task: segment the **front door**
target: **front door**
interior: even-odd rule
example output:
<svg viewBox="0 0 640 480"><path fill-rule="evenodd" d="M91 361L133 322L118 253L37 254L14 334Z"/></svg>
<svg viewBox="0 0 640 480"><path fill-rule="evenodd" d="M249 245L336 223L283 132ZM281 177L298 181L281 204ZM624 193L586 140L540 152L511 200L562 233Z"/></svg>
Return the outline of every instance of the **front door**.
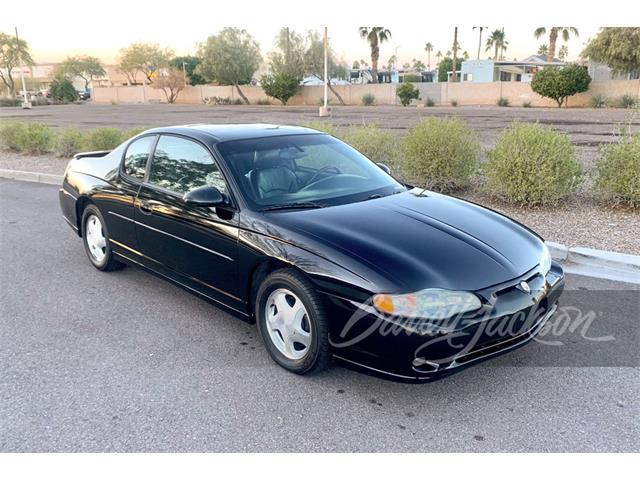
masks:
<svg viewBox="0 0 640 480"><path fill-rule="evenodd" d="M169 275L181 283L233 308L244 311L244 302L240 301L237 282L237 267L238 215L231 209L220 209L187 205L182 199L183 195L191 190L205 185L214 186L223 193L227 193L227 185L216 163L208 150L201 144L183 137L172 135L161 135L156 145L150 164L147 180L140 189L135 204L135 222L138 248L154 264L150 267Z"/></svg>

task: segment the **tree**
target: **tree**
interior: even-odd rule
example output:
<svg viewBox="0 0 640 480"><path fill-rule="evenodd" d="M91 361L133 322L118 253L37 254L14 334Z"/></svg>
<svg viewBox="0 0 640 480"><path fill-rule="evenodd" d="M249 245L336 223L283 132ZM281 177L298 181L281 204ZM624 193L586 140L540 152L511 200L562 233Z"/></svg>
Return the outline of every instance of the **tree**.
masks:
<svg viewBox="0 0 640 480"><path fill-rule="evenodd" d="M283 27L276 37L274 43L275 49L268 54L270 64L271 72L275 74L284 73L297 77L301 80L305 73L305 43L303 37L287 27Z"/></svg>
<svg viewBox="0 0 640 480"><path fill-rule="evenodd" d="M596 62L604 63L608 66L616 73L623 73L640 72L640 27L607 27L601 29L595 38L589 41L581 56L586 57Z"/></svg>
<svg viewBox="0 0 640 480"><path fill-rule="evenodd" d="M504 30L505 29L495 29L490 35L487 40L486 45L485 51L489 51L492 47L494 50L494 55L493 60L499 60L504 54L507 49L508 44Z"/></svg>
<svg viewBox="0 0 640 480"><path fill-rule="evenodd" d="M57 75L50 84L49 91L51 98L55 101L63 103L67 103L75 101L78 95L75 88L69 79L61 75Z"/></svg>
<svg viewBox="0 0 640 480"><path fill-rule="evenodd" d="M223 85L233 85L246 105L250 103L241 90L240 85L250 84L254 74L259 67L262 60L258 43L245 29L226 27L217 34L209 37L206 42L200 46L198 55L202 62L197 69L198 73L210 80L214 80Z"/></svg>
<svg viewBox="0 0 640 480"><path fill-rule="evenodd" d="M448 72L453 70L453 61L451 57L446 57L438 63L438 82L448 82ZM456 71L461 69L462 59L456 59Z"/></svg>
<svg viewBox="0 0 640 480"><path fill-rule="evenodd" d="M357 60L355 60L352 65L352 69L360 69L360 62Z"/></svg>
<svg viewBox="0 0 640 480"><path fill-rule="evenodd" d="M437 61L437 63L438 65L441 61L441 57L442 59L443 55L441 51L438 51L436 55Z"/></svg>
<svg viewBox="0 0 640 480"><path fill-rule="evenodd" d="M370 46L372 66L372 79L373 83L378 83L378 75L379 45L391 39L391 31L383 27L359 27L360 37L368 41Z"/></svg>
<svg viewBox="0 0 640 480"><path fill-rule="evenodd" d="M558 54L558 58L563 61L567 58L568 54L568 49L567 45L563 45L560 49Z"/></svg>
<svg viewBox="0 0 640 480"><path fill-rule="evenodd" d="M537 54L546 58L548 51L548 45L544 44L541 44L538 48Z"/></svg>
<svg viewBox="0 0 640 480"><path fill-rule="evenodd" d="M304 73L315 77L324 81L324 41L318 32L309 31L306 38L307 46L304 56ZM331 79L339 76L346 70L338 64L335 59L335 55L329 44L328 46L327 58L328 64L328 72L329 76L327 85L333 95L337 98L341 105L345 105L344 100L331 83Z"/></svg>
<svg viewBox="0 0 640 480"><path fill-rule="evenodd" d="M468 60L470 58L469 53L465 50L462 55L464 60Z"/></svg>
<svg viewBox="0 0 640 480"><path fill-rule="evenodd" d="M152 86L155 89L160 89L164 92L167 102L171 104L175 102L180 92L186 87L187 81L184 70L173 67L169 67L169 68L162 70L154 79Z"/></svg>
<svg viewBox="0 0 640 480"><path fill-rule="evenodd" d="M207 83L206 79L197 73L196 74L196 69L200 62L200 58L190 55L185 56L179 56L170 60L169 65L178 69L185 71L188 78L188 83L191 85L202 85Z"/></svg>
<svg viewBox="0 0 640 480"><path fill-rule="evenodd" d="M459 47L458 40L457 41L458 35L458 27L454 27L454 37L453 48L452 46L453 52L452 65L457 65L457 51ZM458 78L457 77L457 68L454 68L452 74L452 80L453 82L457 82Z"/></svg>
<svg viewBox="0 0 640 480"><path fill-rule="evenodd" d="M419 91L411 82L406 82L399 85L396 90L396 93L400 101L403 106L408 106L412 99L419 99L420 96Z"/></svg>
<svg viewBox="0 0 640 480"><path fill-rule="evenodd" d="M289 99L297 93L300 87L300 81L298 77L285 72L280 72L263 76L261 80L261 84L264 91L267 95L280 100L283 105L286 105Z"/></svg>
<svg viewBox="0 0 640 480"><path fill-rule="evenodd" d="M477 29L475 28L479 29L479 40L477 54L477 58L479 61L480 57L480 54L482 42L482 34L484 29L489 28L487 27L473 27L473 30Z"/></svg>
<svg viewBox="0 0 640 480"><path fill-rule="evenodd" d="M162 49L156 44L134 43L128 47L121 49L118 64L119 70L127 76L129 83L133 84L137 83L136 78L138 72L142 73L149 84L153 82L153 78L158 73L160 69L168 66L171 59L175 55L172 49Z"/></svg>
<svg viewBox="0 0 640 480"><path fill-rule="evenodd" d="M547 61L551 62L554 59L556 51L556 44L559 33L562 37L562 38L565 43L569 41L571 35L578 37L580 32L574 27L551 27L549 31L549 41L547 57ZM535 39L538 39L546 35L547 31L546 27L538 27L534 32Z"/></svg>
<svg viewBox="0 0 640 480"><path fill-rule="evenodd" d="M85 89L87 89L90 83L95 78L103 77L106 73L102 64L98 58L89 56L83 56L79 57L68 57L57 66L57 73L70 79L75 77L79 77L83 79L85 83Z"/></svg>
<svg viewBox="0 0 640 480"><path fill-rule="evenodd" d="M425 69L426 67L424 63L419 60L414 58L413 60L412 58L412 68L418 71L421 71Z"/></svg>
<svg viewBox="0 0 640 480"><path fill-rule="evenodd" d="M17 40L15 36L5 34L0 31L0 78L8 89L11 95L15 95L15 81L13 77L12 70L17 67L22 66L30 66L35 64L30 54L27 42L23 40Z"/></svg>
<svg viewBox="0 0 640 480"><path fill-rule="evenodd" d="M430 59L431 53L433 50L433 45L430 43L426 43L425 46L425 52L427 53L428 57L428 70L431 71Z"/></svg>
<svg viewBox="0 0 640 480"><path fill-rule="evenodd" d="M570 64L561 69L557 67L547 67L537 72L532 79L531 86L532 90L542 96L556 100L559 109L563 104L567 102L568 97L588 90L591 79L585 67L575 64Z"/></svg>

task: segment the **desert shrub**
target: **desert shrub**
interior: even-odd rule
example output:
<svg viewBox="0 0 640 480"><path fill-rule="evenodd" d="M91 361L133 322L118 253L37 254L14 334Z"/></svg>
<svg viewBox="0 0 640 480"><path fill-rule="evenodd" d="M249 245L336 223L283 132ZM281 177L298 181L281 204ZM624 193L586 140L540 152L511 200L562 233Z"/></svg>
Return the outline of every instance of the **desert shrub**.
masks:
<svg viewBox="0 0 640 480"><path fill-rule="evenodd" d="M83 135L81 131L76 128L72 127L63 130L57 133L54 144L54 151L57 156L62 157L70 157L82 150L83 142Z"/></svg>
<svg viewBox="0 0 640 480"><path fill-rule="evenodd" d="M471 130L458 118L432 118L425 119L408 131L401 143L401 165L403 172L412 183L441 191L450 191L467 185L475 169L480 153L480 146L475 133Z"/></svg>
<svg viewBox="0 0 640 480"><path fill-rule="evenodd" d="M427 107L431 107L435 106L435 101L432 99L428 97L425 102L425 104Z"/></svg>
<svg viewBox="0 0 640 480"><path fill-rule="evenodd" d="M607 100L605 96L600 94L593 96L590 101L591 107L596 108L603 108L607 106Z"/></svg>
<svg viewBox="0 0 640 480"><path fill-rule="evenodd" d="M595 177L595 188L615 203L636 207L640 207L640 132L633 135L624 135L615 143L603 145L600 150L600 155L596 164Z"/></svg>
<svg viewBox="0 0 640 480"><path fill-rule="evenodd" d="M45 124L33 122L16 122L12 123L0 124L0 141L5 148L24 153L39 154L51 151L53 144L54 135L50 127Z"/></svg>
<svg viewBox="0 0 640 480"><path fill-rule="evenodd" d="M497 101L497 105L501 107L507 107L509 106L509 102L508 98L504 97L500 97Z"/></svg>
<svg viewBox="0 0 640 480"><path fill-rule="evenodd" d="M11 98L0 98L0 107L12 107L19 106L21 105L21 101L17 99Z"/></svg>
<svg viewBox="0 0 640 480"><path fill-rule="evenodd" d="M372 93L367 93L362 96L362 104L365 106L371 106L375 104L375 97Z"/></svg>
<svg viewBox="0 0 640 480"><path fill-rule="evenodd" d="M450 102L451 106L453 107L457 107L458 105L458 101L456 99L452 99Z"/></svg>
<svg viewBox="0 0 640 480"><path fill-rule="evenodd" d="M49 89L50 96L55 102L68 103L75 101L78 97L77 92L71 81L66 78L60 77L55 77L51 83Z"/></svg>
<svg viewBox="0 0 640 480"><path fill-rule="evenodd" d="M271 102L267 99L259 99L256 101L256 105L271 105Z"/></svg>
<svg viewBox="0 0 640 480"><path fill-rule="evenodd" d="M267 75L262 76L261 82L264 92L269 96L280 100L283 105L286 105L289 99L297 93L300 87L300 80L297 76L284 72Z"/></svg>
<svg viewBox="0 0 640 480"><path fill-rule="evenodd" d="M488 161L483 165L482 170L486 177L486 186L490 193L513 203L531 205L553 205L566 196L579 184L582 172L576 157L574 148L568 135L561 133L540 125L515 122L508 128L502 132L494 148L488 152Z"/></svg>
<svg viewBox="0 0 640 480"><path fill-rule="evenodd" d="M637 98L630 94L625 94L619 98L617 102L617 106L621 108L626 108L630 109L635 107L638 102Z"/></svg>
<svg viewBox="0 0 640 480"><path fill-rule="evenodd" d="M304 125L305 127L317 130L326 133L335 137L340 137L338 129L334 125L329 122L321 121L313 121L315 122L310 122Z"/></svg>
<svg viewBox="0 0 640 480"><path fill-rule="evenodd" d="M100 127L102 128L97 128L90 131L85 134L82 145L83 149L89 151L112 150L114 149L125 140L124 136L124 132L118 129L109 127Z"/></svg>
<svg viewBox="0 0 640 480"><path fill-rule="evenodd" d="M522 105L525 108L530 108L531 106L531 101L524 101Z"/></svg>
<svg viewBox="0 0 640 480"><path fill-rule="evenodd" d="M411 83L402 83L396 88L396 93L400 101L403 106L408 106L411 102L412 99L419 99L420 94L418 89Z"/></svg>
<svg viewBox="0 0 640 480"><path fill-rule="evenodd" d="M147 130L149 129L146 127L135 127L131 129L124 132L123 133L122 140L124 141L134 137Z"/></svg>
<svg viewBox="0 0 640 480"><path fill-rule="evenodd" d="M375 162L381 162L392 168L396 163L399 141L397 136L389 130L381 129L375 124L370 125L352 126L345 131L341 138L371 160Z"/></svg>

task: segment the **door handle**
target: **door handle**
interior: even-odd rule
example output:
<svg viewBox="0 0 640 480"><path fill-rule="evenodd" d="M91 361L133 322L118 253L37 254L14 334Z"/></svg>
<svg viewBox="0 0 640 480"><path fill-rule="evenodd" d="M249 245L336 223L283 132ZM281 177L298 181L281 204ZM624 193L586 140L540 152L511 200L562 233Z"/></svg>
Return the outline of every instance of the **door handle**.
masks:
<svg viewBox="0 0 640 480"><path fill-rule="evenodd" d="M150 215L152 212L152 208L149 203L145 202L139 201L138 205L139 209L142 213L146 215Z"/></svg>

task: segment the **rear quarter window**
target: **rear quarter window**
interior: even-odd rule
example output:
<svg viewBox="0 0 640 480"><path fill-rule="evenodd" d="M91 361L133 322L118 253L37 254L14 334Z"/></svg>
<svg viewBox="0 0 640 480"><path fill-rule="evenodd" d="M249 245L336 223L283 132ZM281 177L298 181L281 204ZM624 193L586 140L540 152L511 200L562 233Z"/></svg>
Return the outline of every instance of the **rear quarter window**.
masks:
<svg viewBox="0 0 640 480"><path fill-rule="evenodd" d="M128 147L125 154L123 166L124 173L134 178L141 180L144 178L146 170L147 163L152 146L157 136L146 136L132 142Z"/></svg>

